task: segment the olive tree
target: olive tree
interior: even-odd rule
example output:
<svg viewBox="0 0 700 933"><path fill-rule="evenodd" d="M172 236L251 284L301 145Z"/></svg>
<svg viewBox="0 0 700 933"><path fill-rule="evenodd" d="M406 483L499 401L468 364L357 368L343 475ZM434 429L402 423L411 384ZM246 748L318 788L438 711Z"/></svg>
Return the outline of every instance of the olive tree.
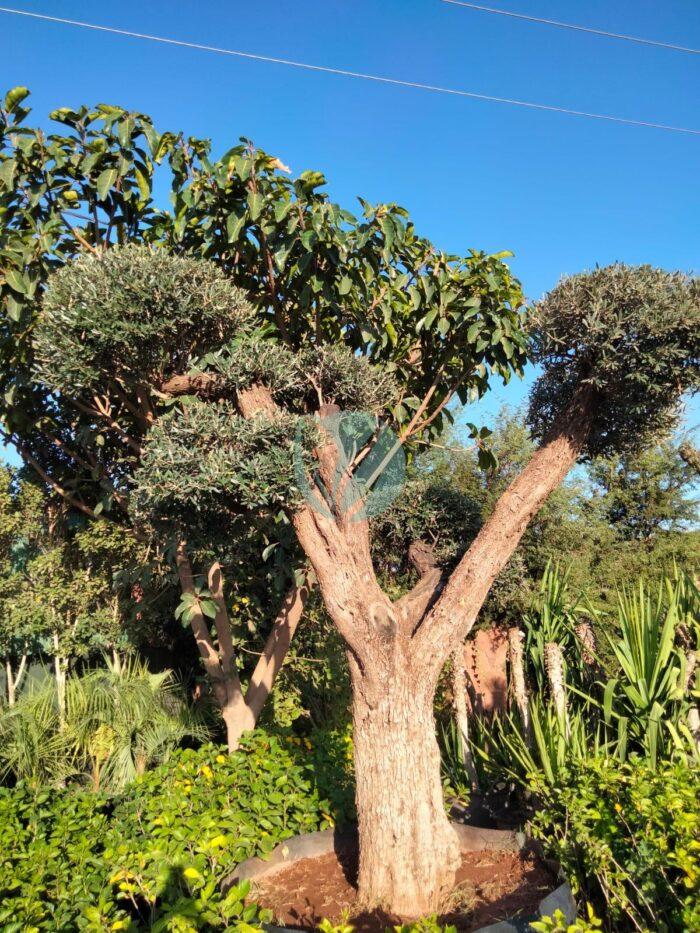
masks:
<svg viewBox="0 0 700 933"><path fill-rule="evenodd" d="M455 358L448 337L423 364L432 379L408 426L397 423L396 412L402 389L391 366L342 347L312 343L295 347L261 326L236 294L216 327L202 292L202 332L219 332L218 345L204 352L186 339L179 353L163 338L164 353L129 329L136 294L145 297L150 322L173 313L167 289L154 286L167 263L193 262L132 247L81 258L54 275L37 322L37 376L55 392L68 392L80 366L84 386L113 372L127 378L114 342L128 329L123 352L132 356L129 368L149 385L147 407L162 408L140 441L139 463L128 483L138 513L151 521L214 523L226 514L252 518L266 511L285 514L314 573L327 610L346 647L351 676L360 845L359 897L368 905L383 905L406 917L434 911L453 880L459 852L457 836L445 814L432 702L441 669L469 632L497 575L505 566L534 515L579 459L635 449L674 424L683 393L698 387L700 282L679 273L617 265L566 278L531 309L528 325L532 357L543 368L532 393L529 420L540 447L500 497L489 518L446 579L424 541L411 547L417 581L410 591L394 601L381 589L372 559L370 510L364 467L387 424L394 424L397 438L383 459L389 465L424 417L433 393L445 394L446 361ZM471 322L458 351L466 386L488 376L503 334L520 326L520 315L506 303L497 311L491 290L473 295ZM349 455L343 411L363 411L374 427ZM216 600L217 631L226 609ZM171 333L198 333L174 322ZM202 262L199 281L208 280L209 266Z"/></svg>
<svg viewBox="0 0 700 933"><path fill-rule="evenodd" d="M199 385L182 378L187 368L229 339L233 322L218 308L196 308L203 277L230 298L231 310L238 306L233 290L242 289L262 340L265 334L293 353L312 346L347 350L381 368L397 383L391 414L406 444L427 441L450 416L449 402L456 396L463 402L486 391L490 373L509 379L525 362L520 287L500 255L449 256L417 234L405 210L395 205L362 203L359 217L329 201L320 172L306 171L294 178L279 160L243 141L215 159L209 142L179 133L158 133L147 116L107 105L53 111L60 129L51 134L28 126L27 88L14 88L0 104L0 324L0 414L3 434L50 491L90 518L100 515L131 524L130 479L140 461L144 438L179 393L205 393L208 377ZM229 743L233 747L242 729L253 726L301 616L308 587L294 556L278 545L273 554L289 583L243 705L236 681L232 644L222 620L221 543L238 533L227 521L234 514L222 508L206 529L181 515L178 529L163 515L161 541L171 540L183 592L180 616L193 630L219 704L227 709ZM162 299L162 317L150 322L143 293L131 293L124 334L104 331L105 350L95 358L90 306L83 304L81 337L69 372L60 295L48 306L41 327L36 326L48 277L84 253L96 259L128 243L145 243L184 258L205 258L210 265L186 287L191 266L175 267L176 293L154 269ZM261 556L288 538L286 523L261 517ZM173 211L160 209L151 196L156 171L171 179ZM489 459L483 435L473 429L483 460ZM85 299L103 300L87 282ZM192 559L206 552L202 575ZM62 349L47 357L46 343ZM52 371L66 351L62 372Z"/></svg>

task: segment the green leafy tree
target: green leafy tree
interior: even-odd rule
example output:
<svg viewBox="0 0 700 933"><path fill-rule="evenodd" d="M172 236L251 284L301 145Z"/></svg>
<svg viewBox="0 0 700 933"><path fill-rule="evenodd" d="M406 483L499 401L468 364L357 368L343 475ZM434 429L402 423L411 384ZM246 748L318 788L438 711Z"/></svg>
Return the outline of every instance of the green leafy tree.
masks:
<svg viewBox="0 0 700 933"><path fill-rule="evenodd" d="M698 386L700 284L679 273L618 265L565 279L531 311L529 329L532 356L544 369L531 397L530 422L539 448L497 501L492 513L447 579L423 548L415 587L395 601L382 589L373 566L362 464L384 423L393 424L401 446L436 428L450 398L482 394L492 376L519 372L529 343L519 309L520 291L500 258L475 253L463 260L444 256L418 238L397 209L371 210L363 221L344 220L338 233L349 247L334 267L323 251L331 238L306 215L302 234L295 228L292 246L312 256L279 281L330 289L331 303L291 299L280 307L269 271L267 219L250 180L276 174L259 154L244 148L212 167L206 148L171 140L171 166L188 180L174 222L163 221L167 247L211 250L226 282L236 282L237 251L215 254L224 229L235 242L241 215L226 229L236 191L245 192L242 250L261 256L266 295L250 281L251 311L235 304L238 331L230 336L231 314L221 318L221 337L209 348L184 344L159 367L149 369L154 347L137 343L133 348L149 379L139 395L131 391L139 373L120 367L118 390L108 391L115 367L99 373L100 353L133 318L134 302L151 288L150 320L170 314L173 295L152 282L167 260L174 278L184 258L90 242L100 255L84 255L54 274L40 304L33 338L42 349L34 379L48 398L68 399L78 387L64 378L70 359L86 361L83 294L91 294L91 360L111 419L139 425L139 457L119 489L149 521L223 527L225 516L284 515L314 573L324 604L347 650L351 675L360 845L360 897L406 916L431 913L453 880L460 846L443 808L440 760L433 722L433 698L441 669L469 632L494 581L515 550L531 518L579 459L641 447L675 420L682 392ZM219 637L228 630L219 580L213 573L208 594L198 591L187 612L205 644L212 628L199 625L212 616ZM376 253L357 306L341 297L341 281L354 275L363 249L374 242ZM364 408L364 430L352 455L342 410ZM332 212L325 200L317 201L302 178L298 187L316 221ZM182 537L176 553L185 593L194 588ZM214 212L221 187L235 189L225 215ZM118 434L92 406L90 419ZM201 275L213 277L209 259L202 259ZM270 190L288 190L289 181L283 177ZM60 333L62 356L49 352ZM387 232L386 211L391 213L393 241ZM324 274L318 286L314 256Z"/></svg>
<svg viewBox="0 0 700 933"><path fill-rule="evenodd" d="M698 500L693 494L694 470L681 456L678 446L667 442L644 451L631 458L629 454L593 463L591 470L592 479L601 491L604 515L622 539L635 541L637 546L652 547L664 533L679 533L697 521Z"/></svg>
<svg viewBox="0 0 700 933"><path fill-rule="evenodd" d="M133 587L143 578L137 561L144 551L128 528L101 520L76 529L63 508L56 508L39 486L5 468L1 474L0 517L2 552L0 556L0 647L4 664L9 705L14 705L32 660L52 658L60 710L65 708L65 676L76 661L108 653L118 667L122 656L147 636L154 613L133 600ZM135 560L136 573L125 570Z"/></svg>
<svg viewBox="0 0 700 933"><path fill-rule="evenodd" d="M7 338L0 363L0 408L6 437L49 488L87 516L107 514L129 523L128 482L141 457L142 439L173 398L206 388L182 377L195 364L206 368L235 324L215 303L202 307L201 281L194 277L189 290L171 288L159 320L150 318L137 289L130 296L131 317L123 333L113 333L96 355L94 345L79 359L60 361L60 282L52 312L56 342L36 343L35 320L48 275L83 253L98 257L115 244L146 242L182 255L178 282L196 274L184 254L209 260L199 273L234 307L251 314L258 332L256 365L275 366L282 381L288 357L263 338L271 334L283 351L295 353L306 347L328 347L322 378L344 378L335 352L343 347L383 370L381 388L404 439L438 432L454 396L464 401L487 390L489 372L508 379L524 362L524 341L518 313L523 294L502 258L473 251L466 257L448 255L417 234L405 210L393 204L373 206L361 200L359 217L329 201L320 172L305 172L294 180L280 161L244 141L215 159L209 142L170 132L159 134L146 116L106 105L54 111L60 130L52 135L27 126L26 88L14 88L0 109L0 295ZM289 591L278 601L261 666L251 677L260 687L244 699L222 616L214 634L215 605L226 608L220 588L223 546L201 548L191 528L183 528L176 555L183 596L181 616L192 628L216 698L226 720L230 744L257 719L303 609L307 591L290 554L284 571ZM171 178L173 210L159 210L150 191L156 164ZM260 530L263 552L277 546L276 560L284 555L285 523L267 522ZM146 368L139 374L128 341L143 349L150 337L150 353L138 359ZM208 557L201 576L193 573L192 552ZM118 365L108 378L94 378L112 356ZM61 368L47 380L36 375L48 366ZM308 395L319 391L297 376L297 382ZM206 316L219 333L199 325Z"/></svg>
<svg viewBox="0 0 700 933"><path fill-rule="evenodd" d="M431 910L452 876L459 846L443 811L438 750L433 728L433 695L443 665L469 631L495 579L516 549L530 520L578 459L601 452L633 450L673 419L683 388L693 388L697 379L697 324L700 319L700 297L696 281L663 271L615 266L565 280L532 311L530 326L536 353L550 387L546 402L555 419L537 449L501 495L469 548L446 579L428 547L413 550L419 579L410 591L394 601L382 589L374 569L364 495L345 456L338 418L341 410L359 408L389 420L393 411L385 366L346 351L287 347L274 335L261 336L254 312L238 315L238 332L202 357L175 360L177 372L163 372L153 405L166 404L145 435L131 494L137 511L153 522L198 522L205 527L227 515L241 518L284 512L314 572L326 608L347 649L352 684L358 812L362 852L360 868L361 895L371 903L389 902L399 914ZM110 250L103 258L85 257L53 275L37 325L36 344L42 347L39 375L56 392L70 391L63 373L72 358L85 364L81 295L99 295L92 308L94 351L87 365L100 358L100 347L130 316L131 293L143 290L165 263L183 261L129 248ZM632 329L639 351L632 366L620 367L614 340L602 338L600 322L587 342L591 300L613 336L623 315L625 339ZM209 597L200 592L186 610L221 620L214 584ZM639 371L648 372L655 417L647 420L635 393ZM154 289L150 313L154 319L170 306L165 289ZM537 385L530 413L535 432L541 431ZM49 353L60 312L61 356ZM675 368L655 366L656 354L684 362ZM550 364L560 373L556 385L550 380ZM629 413L622 409L631 382ZM626 417L632 430L628 436L621 428ZM561 362L565 342L573 348ZM426 839L418 854L414 841Z"/></svg>

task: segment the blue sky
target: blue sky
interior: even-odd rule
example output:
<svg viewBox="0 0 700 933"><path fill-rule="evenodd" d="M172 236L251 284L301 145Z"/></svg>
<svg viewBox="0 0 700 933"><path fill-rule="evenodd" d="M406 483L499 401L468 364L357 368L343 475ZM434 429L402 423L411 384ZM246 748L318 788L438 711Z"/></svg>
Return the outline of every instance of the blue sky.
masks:
<svg viewBox="0 0 700 933"><path fill-rule="evenodd" d="M299 172L310 167L326 173L332 198L353 209L357 194L371 201L396 201L409 209L419 230L450 251L512 249L514 267L530 297L538 297L563 274L618 260L700 271L700 137L613 124L389 86L102 34L0 14L0 89L23 83L31 88L35 121L45 123L52 107L107 101L151 114L157 126L210 137L221 152L243 134ZM700 128L700 56L620 42L467 10L435 0L269 0L265 3L168 0L105 2L16 0L23 9L323 65L644 120ZM502 8L700 48L700 4L695 0L585 0L497 0ZM497 387L478 414L490 418L502 402L521 403L526 386ZM700 406L692 406L687 425L700 422Z"/></svg>

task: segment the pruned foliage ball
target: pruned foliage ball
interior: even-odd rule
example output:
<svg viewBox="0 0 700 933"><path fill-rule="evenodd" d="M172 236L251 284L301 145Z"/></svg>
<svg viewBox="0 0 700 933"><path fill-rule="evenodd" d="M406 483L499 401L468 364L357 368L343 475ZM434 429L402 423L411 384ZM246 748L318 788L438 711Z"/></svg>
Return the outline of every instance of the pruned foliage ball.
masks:
<svg viewBox="0 0 700 933"><path fill-rule="evenodd" d="M268 510L287 505L298 496L295 481L295 442L300 421L302 433L313 424L285 411L273 419L261 416L248 420L238 415L234 406L227 401L213 403L191 398L181 406L159 419L149 433L141 462L133 477L135 500L138 513L153 519L182 517L190 520L215 517L246 510Z"/></svg>
<svg viewBox="0 0 700 933"><path fill-rule="evenodd" d="M544 369L531 392L528 420L535 436L542 437L565 410L579 384L589 384L593 390L594 419L586 453L593 456L637 449L673 429L677 422L683 393L697 390L700 380L700 280L678 272L669 272L649 266L613 265L565 278L531 310L530 327L533 360Z"/></svg>
<svg viewBox="0 0 700 933"><path fill-rule="evenodd" d="M165 373L186 373L193 359L233 338L253 312L243 292L234 286L213 263L135 245L110 248L102 256L84 255L56 272L49 281L36 327L35 338L36 369L41 380L57 390L89 389L104 386L106 375L131 387L137 383L156 385Z"/></svg>
<svg viewBox="0 0 700 933"><path fill-rule="evenodd" d="M354 410L378 414L390 410L396 402L398 392L395 380L385 368L372 365L368 359L356 356L344 346L311 345L297 352L273 339L262 327L243 331L217 352L209 354L201 360L197 367L216 373L222 380L221 391L234 393L255 384L264 384L281 407L300 413L308 413L316 410L323 403L333 403L345 410Z"/></svg>

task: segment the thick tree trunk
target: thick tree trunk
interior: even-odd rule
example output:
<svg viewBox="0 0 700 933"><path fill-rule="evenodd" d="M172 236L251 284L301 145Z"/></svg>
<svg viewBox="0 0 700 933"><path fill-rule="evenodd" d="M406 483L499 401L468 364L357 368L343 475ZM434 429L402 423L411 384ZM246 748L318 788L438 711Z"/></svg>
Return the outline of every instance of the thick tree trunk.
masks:
<svg viewBox="0 0 700 933"><path fill-rule="evenodd" d="M451 889L459 859L459 842L445 812L440 771L440 754L435 735L432 691L426 692L415 675L406 670L385 682L385 689L376 704L367 702L360 673L353 677L353 711L357 806L359 821L360 855L359 885L360 897L368 906L382 906L406 918L418 917L435 911L444 895Z"/></svg>
<svg viewBox="0 0 700 933"><path fill-rule="evenodd" d="M493 582L514 551L530 520L583 451L591 422L592 390L583 386L540 449L502 497L495 510L443 588L440 570L422 559L416 567L422 578L412 591L394 604L380 588L372 563L368 524L358 512L346 514L345 499L334 481L341 454L329 433L315 450L320 486L337 491L329 512L303 503L290 515L299 543L311 563L327 610L346 643L352 679L357 802L360 838L359 897L366 907L382 906L407 918L435 912L453 882L459 856L459 841L444 812L439 754L433 717L433 696L440 672L450 654L458 649L471 628ZM238 408L243 417L278 416L272 396L262 385L239 395ZM320 419L336 406L322 405L318 413Z"/></svg>

